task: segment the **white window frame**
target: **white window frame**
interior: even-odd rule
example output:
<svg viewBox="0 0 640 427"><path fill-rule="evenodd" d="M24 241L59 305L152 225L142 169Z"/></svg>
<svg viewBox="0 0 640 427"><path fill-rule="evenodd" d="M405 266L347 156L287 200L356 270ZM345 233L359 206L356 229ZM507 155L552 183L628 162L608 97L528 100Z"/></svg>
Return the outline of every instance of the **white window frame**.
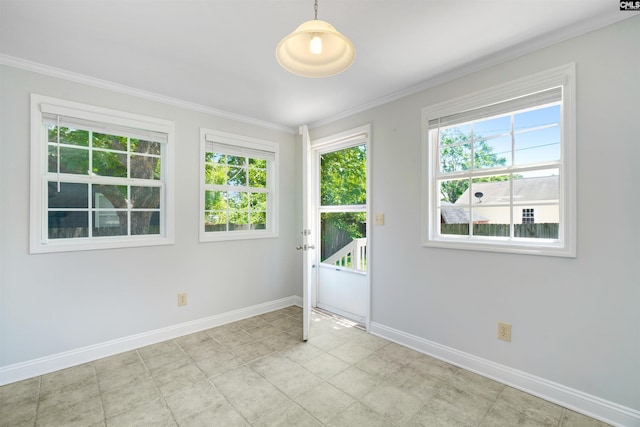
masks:
<svg viewBox="0 0 640 427"><path fill-rule="evenodd" d="M279 183L279 144L274 142L205 128L201 128L200 137L200 208L198 213L199 217L199 242L205 242L268 238L278 237ZM261 152L268 153L271 159L267 160L267 188L261 190L267 193L267 221L265 229L251 230L205 231L205 191L218 190L220 186L205 183L205 155L208 143L216 143L230 147L230 151L241 153L246 152L247 157L251 157L251 152ZM251 187L242 187L246 190Z"/></svg>
<svg viewBox="0 0 640 427"><path fill-rule="evenodd" d="M174 164L173 158L175 129L172 121L89 105L31 93L31 161L30 184L30 254L47 253L162 245L174 244L174 208L173 204L174 192L173 178ZM100 124L106 126L118 126L145 132L159 133L167 136L161 152L160 202L160 234L154 235L82 237L78 238L48 239L48 182L56 181L99 184L108 179L109 184L134 185L141 180L130 178L101 177L92 175L60 174L48 171L48 137L44 122L47 113Z"/></svg>
<svg viewBox="0 0 640 427"><path fill-rule="evenodd" d="M430 247L566 257L576 257L576 201L575 86L575 64L571 63L561 66L459 98L423 108L422 112L423 158L422 194L423 224L422 234L423 246ZM559 200L560 222L558 239L512 239L469 236L451 236L438 234L440 218L438 214L438 199L441 193L437 187L438 162L437 143L434 139L428 125L431 120L482 108L553 88L562 87L562 102L560 110L561 136L561 153L559 162L554 162L553 166L535 165L541 170L547 167L559 167Z"/></svg>

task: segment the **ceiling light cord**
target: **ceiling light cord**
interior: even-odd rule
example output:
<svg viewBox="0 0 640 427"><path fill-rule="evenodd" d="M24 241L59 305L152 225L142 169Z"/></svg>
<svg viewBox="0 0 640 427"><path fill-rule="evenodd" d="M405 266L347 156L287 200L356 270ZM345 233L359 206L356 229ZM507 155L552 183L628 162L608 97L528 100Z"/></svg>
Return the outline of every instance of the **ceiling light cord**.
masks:
<svg viewBox="0 0 640 427"><path fill-rule="evenodd" d="M317 20L318 4L317 0L315 0L314 6L315 18L313 19Z"/></svg>

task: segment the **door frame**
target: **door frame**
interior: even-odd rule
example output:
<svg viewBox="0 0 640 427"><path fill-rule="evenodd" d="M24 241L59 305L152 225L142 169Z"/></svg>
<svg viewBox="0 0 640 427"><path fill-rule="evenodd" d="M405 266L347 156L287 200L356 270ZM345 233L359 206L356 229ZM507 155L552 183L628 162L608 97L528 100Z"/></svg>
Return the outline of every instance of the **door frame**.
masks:
<svg viewBox="0 0 640 427"><path fill-rule="evenodd" d="M350 142L353 142L352 146L364 143L366 147L366 173L367 177L366 188L366 220L367 254L366 287L367 292L365 304L365 329L369 331L371 320L371 273L373 265L372 258L372 220L373 216L371 210L371 125L367 124L355 128L310 141L310 151L309 160L311 164L306 168L308 174L307 179L309 183L309 205L307 209L314 222L310 223L314 236L320 236L320 224L316 217L320 203L320 175L319 171L321 154L348 147ZM319 247L314 254L312 277L310 284L311 307L316 307L318 290L317 286L320 260L320 252ZM316 244L319 245L319 239Z"/></svg>

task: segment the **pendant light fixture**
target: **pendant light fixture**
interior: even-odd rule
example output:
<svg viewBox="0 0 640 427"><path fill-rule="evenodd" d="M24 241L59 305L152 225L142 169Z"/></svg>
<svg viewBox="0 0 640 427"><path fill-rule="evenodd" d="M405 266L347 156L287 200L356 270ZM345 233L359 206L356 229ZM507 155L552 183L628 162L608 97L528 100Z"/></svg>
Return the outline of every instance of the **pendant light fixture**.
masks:
<svg viewBox="0 0 640 427"><path fill-rule="evenodd" d="M307 21L298 26L295 31L283 38L279 43L276 49L276 57L281 66L292 73L306 77L326 77L338 74L347 69L353 62L355 58L355 49L351 41L339 32L328 22L317 19L318 2L315 0L314 8L315 12L315 19Z"/></svg>

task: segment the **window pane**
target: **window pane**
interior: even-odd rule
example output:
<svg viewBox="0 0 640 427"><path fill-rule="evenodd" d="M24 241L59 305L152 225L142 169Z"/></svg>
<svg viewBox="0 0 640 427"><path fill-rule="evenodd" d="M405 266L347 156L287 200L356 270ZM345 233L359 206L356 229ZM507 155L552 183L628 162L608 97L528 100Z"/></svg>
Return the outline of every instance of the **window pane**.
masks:
<svg viewBox="0 0 640 427"><path fill-rule="evenodd" d="M456 203L469 203L469 197L463 198L461 201L460 198L465 192L469 186L469 179L460 179L458 180L442 180L438 181L438 187L440 191L439 200L442 205Z"/></svg>
<svg viewBox="0 0 640 427"><path fill-rule="evenodd" d="M205 183L211 185L222 185L226 184L228 167L217 164L205 164Z"/></svg>
<svg viewBox="0 0 640 427"><path fill-rule="evenodd" d="M228 215L229 215L229 231L236 230L250 230L249 221L249 213L246 211L230 211Z"/></svg>
<svg viewBox="0 0 640 427"><path fill-rule="evenodd" d="M251 212L250 215L251 229L266 229L266 212Z"/></svg>
<svg viewBox="0 0 640 427"><path fill-rule="evenodd" d="M348 213L321 213L321 262L333 265L361 270L366 270L367 260L366 217L366 212Z"/></svg>
<svg viewBox="0 0 640 427"><path fill-rule="evenodd" d="M247 182L246 181L246 168L234 167L232 166L228 168L228 176L226 184L236 186L246 186Z"/></svg>
<svg viewBox="0 0 640 427"><path fill-rule="evenodd" d="M510 205L511 194L510 177L509 175L493 175L495 176L490 176L472 179L472 186L469 192L464 196L466 196L470 193L472 205L477 206L490 204L491 205Z"/></svg>
<svg viewBox="0 0 640 427"><path fill-rule="evenodd" d="M227 216L226 212L216 211L206 211L204 217L205 231L209 232L222 231L227 231Z"/></svg>
<svg viewBox="0 0 640 427"><path fill-rule="evenodd" d="M131 235L155 235L160 234L159 215L159 211L131 211Z"/></svg>
<svg viewBox="0 0 640 427"><path fill-rule="evenodd" d="M547 161L560 160L560 126L553 127L519 133L515 134L515 164L519 165Z"/></svg>
<svg viewBox="0 0 640 427"><path fill-rule="evenodd" d="M127 152L127 138L119 136L97 133L93 133L93 148L99 148L108 149L122 151Z"/></svg>
<svg viewBox="0 0 640 427"><path fill-rule="evenodd" d="M79 149L64 147L60 147L60 172L65 173L87 175L89 168L89 151L86 149ZM48 145L48 172L57 173L57 159L58 147L55 145Z"/></svg>
<svg viewBox="0 0 640 427"><path fill-rule="evenodd" d="M257 188L266 188L267 184L267 173L266 169L259 169L251 167L249 169L249 186Z"/></svg>
<svg viewBox="0 0 640 427"><path fill-rule="evenodd" d="M162 144L158 142L155 142L137 139L131 139L130 141L131 147L131 151L138 153L143 153L155 155L161 155L161 148Z"/></svg>
<svg viewBox="0 0 640 427"><path fill-rule="evenodd" d="M131 190L131 207L134 209L160 209L160 187L152 187L132 186L130 192Z"/></svg>
<svg viewBox="0 0 640 427"><path fill-rule="evenodd" d="M249 163L250 167L260 168L265 169L267 168L267 160L261 159L249 158Z"/></svg>
<svg viewBox="0 0 640 427"><path fill-rule="evenodd" d="M454 144L471 140L471 124L458 125L460 126L447 127L440 129L439 136L439 145L442 146Z"/></svg>
<svg viewBox="0 0 640 427"><path fill-rule="evenodd" d="M517 221L514 225L514 237L527 238L558 239L559 233L559 205L535 205L531 204L526 208L518 207L514 207L514 217Z"/></svg>
<svg viewBox="0 0 640 427"><path fill-rule="evenodd" d="M246 163L246 157L227 155L227 164L232 165L245 165Z"/></svg>
<svg viewBox="0 0 640 427"><path fill-rule="evenodd" d="M149 179L160 180L160 158L156 157L136 155L130 155L131 178L144 179Z"/></svg>
<svg viewBox="0 0 640 427"><path fill-rule="evenodd" d="M511 116L504 116L502 117L492 118L476 122L473 125L474 139L487 138L495 135L499 135L511 132Z"/></svg>
<svg viewBox="0 0 640 427"><path fill-rule="evenodd" d="M474 236L510 237L510 206L494 206L490 207L484 206L473 206L473 232Z"/></svg>
<svg viewBox="0 0 640 427"><path fill-rule="evenodd" d="M48 208L88 208L88 184L74 183L60 183L60 191L58 192L57 182L48 182Z"/></svg>
<svg viewBox="0 0 640 427"><path fill-rule="evenodd" d="M484 140L481 140L474 142L474 169L480 169L507 166L511 166L511 135Z"/></svg>
<svg viewBox="0 0 640 427"><path fill-rule="evenodd" d="M67 144L88 147L89 143L89 132L87 131L64 127L60 127L60 133L59 135L61 144ZM56 143L58 142L58 137L57 126L49 125L47 129L48 131L48 141Z"/></svg>
<svg viewBox="0 0 640 427"><path fill-rule="evenodd" d="M221 163L225 163L225 157L223 154L210 152L206 152L205 155L205 162Z"/></svg>
<svg viewBox="0 0 640 427"><path fill-rule="evenodd" d="M93 219L94 225L92 229L92 233L94 237L115 236L128 236L127 215L126 211L117 213L114 211L95 211L93 214ZM108 216L108 220L103 221L102 215Z"/></svg>
<svg viewBox="0 0 640 427"><path fill-rule="evenodd" d="M266 211L267 207L267 193L250 193L250 206L251 210Z"/></svg>
<svg viewBox="0 0 640 427"><path fill-rule="evenodd" d="M111 209L115 208L122 209L127 209L128 206L127 201L128 197L127 192L127 186L123 185L93 185L93 201L92 206L95 208L104 208Z"/></svg>
<svg viewBox="0 0 640 427"><path fill-rule="evenodd" d="M321 205L326 206L353 205L366 204L366 145L361 145L323 154L320 159L321 166L320 177L320 181Z"/></svg>
<svg viewBox="0 0 640 427"><path fill-rule="evenodd" d="M458 145L445 146L439 149L439 155L440 173L448 173L461 171L471 169L471 143L464 143L466 144Z"/></svg>
<svg viewBox="0 0 640 427"><path fill-rule="evenodd" d="M54 239L88 237L88 211L48 211L48 239Z"/></svg>
<svg viewBox="0 0 640 427"><path fill-rule="evenodd" d="M118 153L99 151L93 150L93 165L92 172L100 176L119 177L127 177L127 155L123 153Z"/></svg>
<svg viewBox="0 0 640 427"><path fill-rule="evenodd" d="M549 107L541 108L520 113L514 115L514 129L516 132L521 130L554 124L559 125L560 119L560 105L555 105Z"/></svg>
<svg viewBox="0 0 640 427"><path fill-rule="evenodd" d="M442 205L439 211L440 215L440 233L443 235L469 235L469 208L449 205Z"/></svg>
<svg viewBox="0 0 640 427"><path fill-rule="evenodd" d="M248 193L242 192L227 192L227 200L229 207L229 209L234 210L248 210Z"/></svg>
<svg viewBox="0 0 640 427"><path fill-rule="evenodd" d="M227 210L226 192L224 191L205 191L205 210Z"/></svg>

